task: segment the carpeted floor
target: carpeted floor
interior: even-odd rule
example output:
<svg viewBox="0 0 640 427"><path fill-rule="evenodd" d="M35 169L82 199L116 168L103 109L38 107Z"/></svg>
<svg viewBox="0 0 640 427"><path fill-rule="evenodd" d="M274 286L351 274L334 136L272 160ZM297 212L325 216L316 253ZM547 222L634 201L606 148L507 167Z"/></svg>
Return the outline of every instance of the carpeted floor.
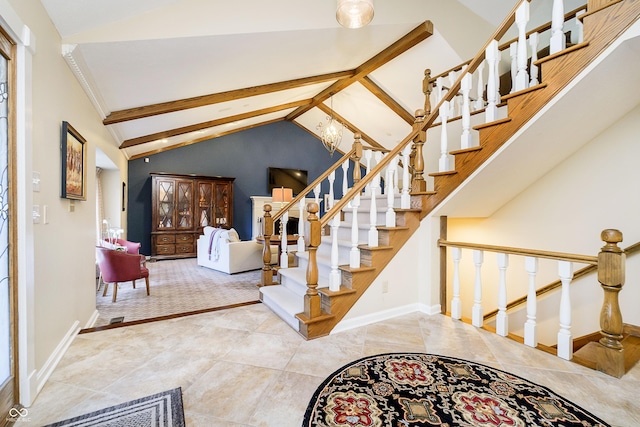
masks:
<svg viewBox="0 0 640 427"><path fill-rule="evenodd" d="M608 425L585 410L556 394L549 389L508 373L483 365L455 358L421 353L389 353L362 358L347 365L332 374L321 384L312 397L304 417L303 427L345 427L454 426L477 426L546 427L557 426L604 427Z"/></svg>
<svg viewBox="0 0 640 427"><path fill-rule="evenodd" d="M116 303L112 302L112 284L109 284L107 295L103 297L103 286L96 294L96 304L99 315L94 327L108 325L111 319L122 317L124 322L134 321L218 307L259 300L259 292L256 285L260 282L261 270L239 273L230 275L207 268L198 266L195 257L187 259L165 260L147 263L150 273L150 296L146 295L144 280L138 280L134 290L131 282L120 284Z"/></svg>

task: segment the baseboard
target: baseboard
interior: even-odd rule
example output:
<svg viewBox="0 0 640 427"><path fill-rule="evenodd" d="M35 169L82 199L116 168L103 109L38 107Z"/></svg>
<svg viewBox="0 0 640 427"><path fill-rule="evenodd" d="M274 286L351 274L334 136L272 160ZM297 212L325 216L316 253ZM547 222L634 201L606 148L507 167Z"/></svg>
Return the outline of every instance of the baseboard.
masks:
<svg viewBox="0 0 640 427"><path fill-rule="evenodd" d="M95 324L97 321L99 317L99 313L96 309L85 325L84 329L92 328Z"/></svg>
<svg viewBox="0 0 640 427"><path fill-rule="evenodd" d="M419 304L420 309L419 310L419 311L428 315L432 315L441 314L441 306L442 305L438 304L432 306L428 306L423 304Z"/></svg>
<svg viewBox="0 0 640 427"><path fill-rule="evenodd" d="M80 330L80 321L75 321L69 330L49 357L41 369L38 370L37 377L37 383L36 394L40 392L69 347Z"/></svg>
<svg viewBox="0 0 640 427"><path fill-rule="evenodd" d="M386 320L403 315L423 310L420 309L420 304L410 304L407 305L361 316L351 319L343 320L336 325L331 332L331 334L349 330L374 323Z"/></svg>

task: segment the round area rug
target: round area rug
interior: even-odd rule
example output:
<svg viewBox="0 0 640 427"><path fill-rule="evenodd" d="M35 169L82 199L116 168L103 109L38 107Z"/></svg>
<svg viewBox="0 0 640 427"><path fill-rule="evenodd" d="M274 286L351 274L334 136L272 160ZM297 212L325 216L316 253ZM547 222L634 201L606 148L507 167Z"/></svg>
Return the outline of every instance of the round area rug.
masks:
<svg viewBox="0 0 640 427"><path fill-rule="evenodd" d="M417 353L390 353L362 358L343 367L327 378L314 393L304 417L303 426L349 427L470 426L513 426L522 427L541 426L545 427L560 426L600 427L609 425L588 412L544 387L505 372L465 360L437 355Z"/></svg>

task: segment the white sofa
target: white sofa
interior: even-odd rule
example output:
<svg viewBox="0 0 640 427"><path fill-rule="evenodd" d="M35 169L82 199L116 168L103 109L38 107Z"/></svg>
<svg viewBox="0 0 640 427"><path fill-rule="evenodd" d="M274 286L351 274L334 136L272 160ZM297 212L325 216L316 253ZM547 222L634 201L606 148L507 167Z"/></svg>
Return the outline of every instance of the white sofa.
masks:
<svg viewBox="0 0 640 427"><path fill-rule="evenodd" d="M237 232L233 229L218 229L208 226L203 229L204 234L199 237L197 243L197 265L230 274L263 268L263 255L262 257L263 246L254 240L248 241L240 241ZM277 258L277 247L272 247L272 261Z"/></svg>

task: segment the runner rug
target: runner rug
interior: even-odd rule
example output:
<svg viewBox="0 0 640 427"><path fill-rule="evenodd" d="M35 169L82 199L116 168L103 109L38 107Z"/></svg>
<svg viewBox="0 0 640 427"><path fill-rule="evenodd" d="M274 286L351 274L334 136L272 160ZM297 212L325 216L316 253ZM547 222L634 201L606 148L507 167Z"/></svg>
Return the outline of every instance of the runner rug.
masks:
<svg viewBox="0 0 640 427"><path fill-rule="evenodd" d="M343 427L492 426L528 427L533 426L578 426L582 427L609 426L593 415L547 388L502 371L460 359L420 353L390 353L362 358L343 367L327 378L314 393L304 416L303 427L312 426Z"/></svg>
<svg viewBox="0 0 640 427"><path fill-rule="evenodd" d="M138 399L87 414L51 424L44 427L108 427L185 427L181 388L176 388L167 391Z"/></svg>

